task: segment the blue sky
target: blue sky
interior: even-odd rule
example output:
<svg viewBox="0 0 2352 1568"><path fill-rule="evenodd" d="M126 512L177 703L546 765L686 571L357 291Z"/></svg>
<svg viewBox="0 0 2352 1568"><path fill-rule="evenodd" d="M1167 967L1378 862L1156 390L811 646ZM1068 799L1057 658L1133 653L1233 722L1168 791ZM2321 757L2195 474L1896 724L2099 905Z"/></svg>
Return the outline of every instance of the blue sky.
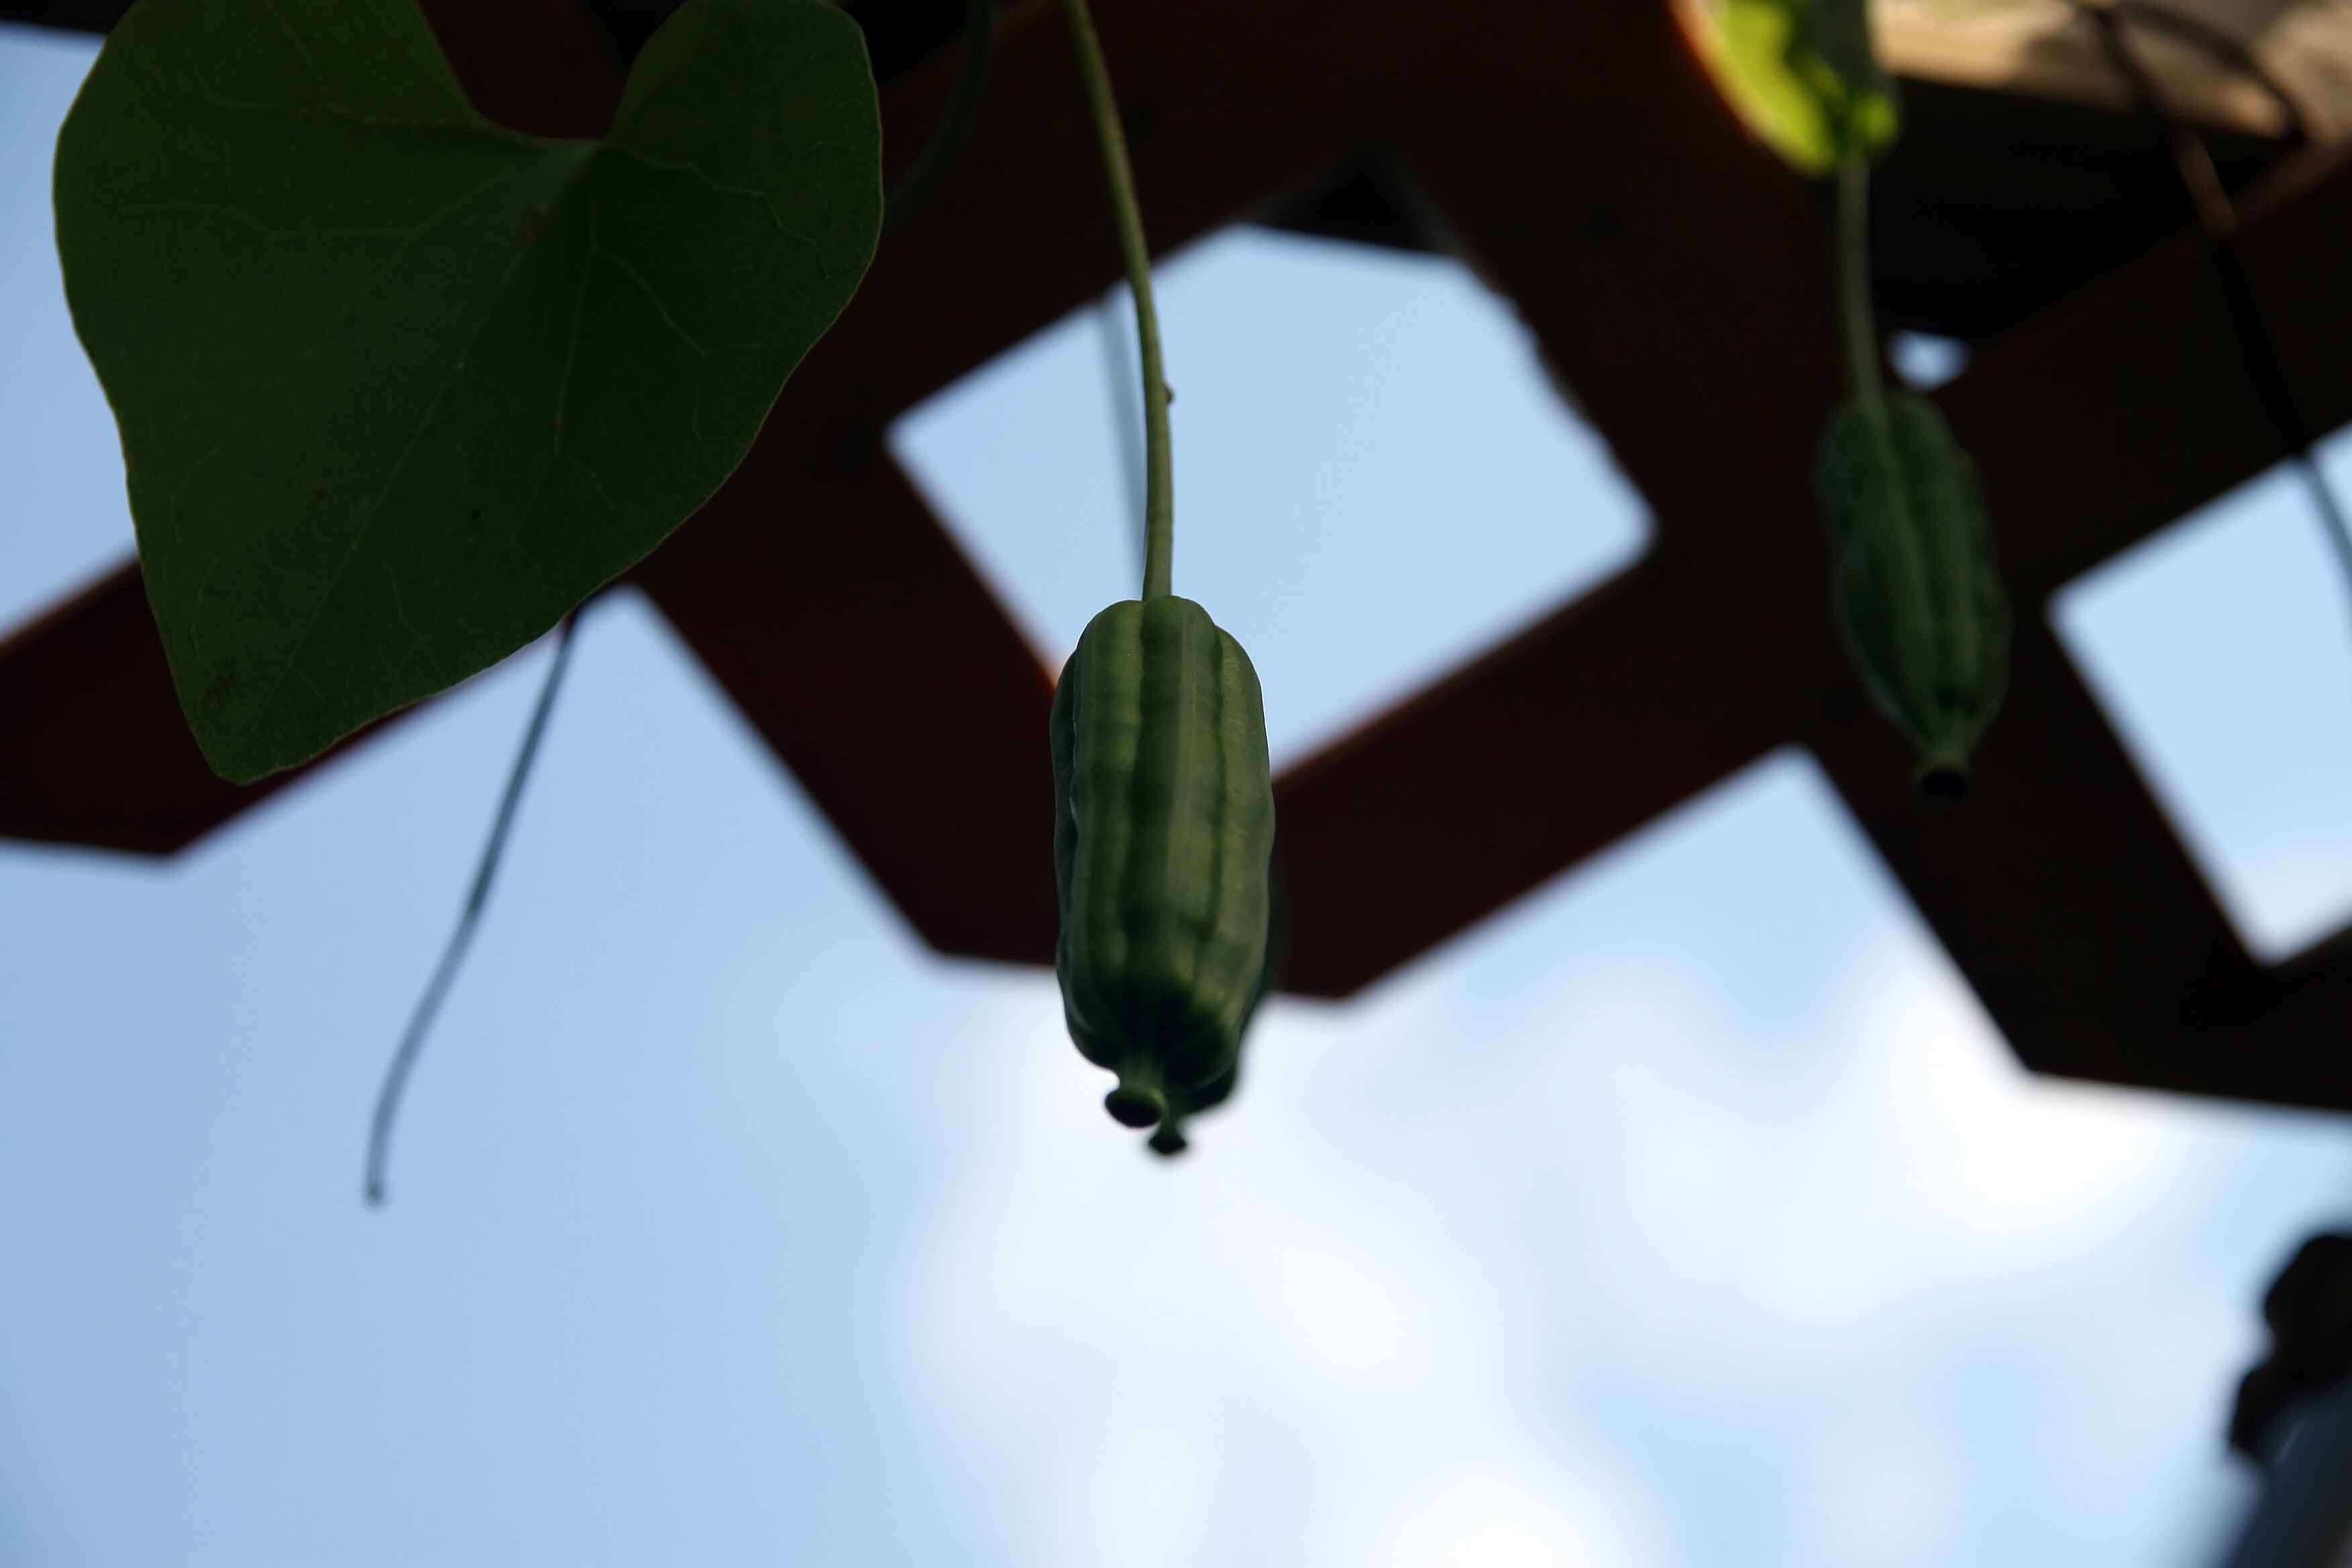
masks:
<svg viewBox="0 0 2352 1568"><path fill-rule="evenodd" d="M171 863L0 846L0 1562L88 1565L505 1563L1519 1564L2200 1563L2252 1492L2219 1438L2269 1271L2307 1231L2352 1207L2352 1152L2334 1121L2027 1079L1801 753L1776 755L1342 1007L1276 1002L1254 1036L1244 1092L1168 1168L1108 1122L1045 976L928 955L656 614L625 595L589 616L491 916L415 1082L384 1213L357 1202L364 1121L382 1061L446 931L546 653L533 649ZM1276 752L1288 756L1634 554L1646 524L1599 446L1549 398L1507 313L1450 264L1241 234L1198 246L1165 271L1179 468L1179 584L1242 636L1264 675ZM2352 881L2340 781L2352 767L2352 612L2291 484L2263 480L2066 594L2061 623L2250 934L2283 951L2342 922ZM909 418L893 439L1049 658L1133 577L1133 542L1097 321L1083 313ZM110 423L64 322L47 229L47 153L89 45L0 29L1 616L12 622L116 557L130 538Z"/></svg>

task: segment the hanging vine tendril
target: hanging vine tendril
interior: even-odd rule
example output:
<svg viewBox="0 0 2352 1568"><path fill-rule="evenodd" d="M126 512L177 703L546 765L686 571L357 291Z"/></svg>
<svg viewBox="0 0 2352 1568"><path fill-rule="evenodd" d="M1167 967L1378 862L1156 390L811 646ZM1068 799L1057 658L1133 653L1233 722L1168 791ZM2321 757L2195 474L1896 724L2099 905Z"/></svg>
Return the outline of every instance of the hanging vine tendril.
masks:
<svg viewBox="0 0 2352 1568"><path fill-rule="evenodd" d="M486 910L488 896L570 658L577 611L558 627L553 654L509 773L460 915L389 1061L374 1105L366 1157L364 1195L370 1207L385 1202L391 1141L405 1090L433 1023L451 986ZM998 0L966 0L962 65L951 103L920 156L886 195L885 227L895 227L917 213L929 200L975 129L993 46Z"/></svg>
<svg viewBox="0 0 2352 1568"><path fill-rule="evenodd" d="M532 766L569 660L578 617L577 610L559 624L554 651L506 784L461 913L390 1060L374 1105L367 1152L364 1197L371 1208L384 1203L391 1138L404 1093L431 1026L478 929Z"/></svg>
<svg viewBox="0 0 2352 1568"><path fill-rule="evenodd" d="M2174 112L2160 86L2132 48L2126 23L2148 26L2189 43L2257 84L2277 104L2292 141L2308 142L2308 120L2293 95L2240 44L2206 25L2139 0L2107 6L2091 0L2072 0L2077 12L2098 35L2104 53L2137 109L2166 142L2185 195L2210 246L2236 346L2265 422L2302 479L2348 585L2352 590L2352 531L2343 505L2315 458L2316 430L2283 365L2277 340L2238 247L2239 216L2203 137Z"/></svg>

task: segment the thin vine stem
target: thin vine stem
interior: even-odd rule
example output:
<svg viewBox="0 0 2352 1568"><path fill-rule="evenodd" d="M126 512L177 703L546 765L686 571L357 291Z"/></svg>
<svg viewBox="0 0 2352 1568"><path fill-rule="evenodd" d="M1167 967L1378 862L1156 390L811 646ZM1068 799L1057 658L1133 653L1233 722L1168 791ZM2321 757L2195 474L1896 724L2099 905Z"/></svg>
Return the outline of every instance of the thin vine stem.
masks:
<svg viewBox="0 0 2352 1568"><path fill-rule="evenodd" d="M887 193L883 226L887 233L919 212L929 201L949 166L969 141L976 126L992 52L998 0L966 0L961 73L949 108L917 162Z"/></svg>
<svg viewBox="0 0 2352 1568"><path fill-rule="evenodd" d="M2185 197L2208 242L2242 366L2268 425L2303 479L2326 538L2347 583L2352 583L2352 525L2316 456L2317 431L2280 359L2273 330L2238 247L2239 216L2202 135L2176 114L2157 81L2135 51L2116 13L2075 0L2078 11L2098 34L2107 58L2139 110L2168 144ZM2254 79L2278 103L2293 132L2303 139L2307 122L2295 98L2224 37L2140 2L2126 6L2125 16L2163 26Z"/></svg>
<svg viewBox="0 0 2352 1568"><path fill-rule="evenodd" d="M506 784L467 895L456 925L388 1064L374 1104L366 1162L364 1198L371 1208L384 1204L391 1140L403 1096L429 1030L478 929L529 777L570 658L578 616L576 611L563 619L557 631L554 651Z"/></svg>
<svg viewBox="0 0 2352 1568"><path fill-rule="evenodd" d="M1145 493L1147 482L1137 378L1129 331L1116 288L1102 298L1096 310L1118 454L1120 493L1131 533L1135 567L1139 573L1148 549Z"/></svg>
<svg viewBox="0 0 2352 1568"><path fill-rule="evenodd" d="M1147 599L1172 593L1172 474L1168 404L1159 326L1151 283L1150 264L1124 133L1108 69L1086 0L1064 1L1102 153L1129 286L1135 300L1145 421L1146 456L1146 546L1142 596Z"/></svg>
<svg viewBox="0 0 2352 1568"><path fill-rule="evenodd" d="M1837 276L1841 333L1852 395L1876 409L1883 399L1883 379L1872 296L1869 252L1868 188L1871 174L1868 158L1850 153L1840 163L1837 173Z"/></svg>

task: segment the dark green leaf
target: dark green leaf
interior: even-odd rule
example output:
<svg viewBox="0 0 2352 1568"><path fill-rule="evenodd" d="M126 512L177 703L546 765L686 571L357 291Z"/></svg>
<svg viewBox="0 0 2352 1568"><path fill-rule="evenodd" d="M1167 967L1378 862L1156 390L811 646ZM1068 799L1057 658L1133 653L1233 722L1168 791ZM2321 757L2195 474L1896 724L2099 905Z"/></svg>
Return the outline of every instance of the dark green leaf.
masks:
<svg viewBox="0 0 2352 1568"><path fill-rule="evenodd" d="M644 51L604 142L550 142L497 130L470 110L412 0L141 0L107 43L59 137L56 174L58 231L71 311L120 425L145 579L184 710L211 764L242 781L303 761L371 720L462 680L543 633L589 594L643 557L713 491L741 459L791 372L849 300L872 255L881 211L877 106L858 27L820 0L689 0Z"/></svg>

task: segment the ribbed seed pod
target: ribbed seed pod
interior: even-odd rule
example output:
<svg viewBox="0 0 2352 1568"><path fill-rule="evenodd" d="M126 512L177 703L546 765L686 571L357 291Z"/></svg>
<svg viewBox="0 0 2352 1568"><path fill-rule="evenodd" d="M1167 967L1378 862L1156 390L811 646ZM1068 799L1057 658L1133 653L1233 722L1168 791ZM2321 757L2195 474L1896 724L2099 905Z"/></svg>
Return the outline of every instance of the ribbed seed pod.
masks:
<svg viewBox="0 0 2352 1568"><path fill-rule="evenodd" d="M1056 809L1055 854L1061 921L1056 966L1070 1034L1083 1056L1119 1076L1105 1104L1124 1125L1159 1127L1152 1146L1165 1154L1182 1148L1181 1119L1229 1093L1243 1031L1263 989L1267 955L1274 811L1260 685L1244 652L1195 602L1167 595L1111 605L1088 625L1055 692L1051 722Z"/></svg>
<svg viewBox="0 0 2352 1568"><path fill-rule="evenodd" d="M1822 439L1817 494L1833 552L1833 596L1838 623L1850 657L1877 706L1906 734L1918 753L1918 784L1927 793L1955 797L1965 790L1969 755L2005 693L2011 620L1975 468L1936 407L1921 397L1900 393L1846 404L1833 416Z"/></svg>
<svg viewBox="0 0 2352 1568"><path fill-rule="evenodd" d="M1184 1120L1225 1103L1237 1089L1239 1059L1208 1084L1178 1097L1174 1102L1175 1115L1164 1121L1149 1142L1149 1147L1166 1157L1183 1152L1188 1143L1181 1126ZM1242 1021L1242 1041L1245 1046L1248 1028L1258 1005L1275 986L1284 967L1288 936L1288 910L1285 887L1277 864L1270 879L1270 907L1266 958Z"/></svg>

